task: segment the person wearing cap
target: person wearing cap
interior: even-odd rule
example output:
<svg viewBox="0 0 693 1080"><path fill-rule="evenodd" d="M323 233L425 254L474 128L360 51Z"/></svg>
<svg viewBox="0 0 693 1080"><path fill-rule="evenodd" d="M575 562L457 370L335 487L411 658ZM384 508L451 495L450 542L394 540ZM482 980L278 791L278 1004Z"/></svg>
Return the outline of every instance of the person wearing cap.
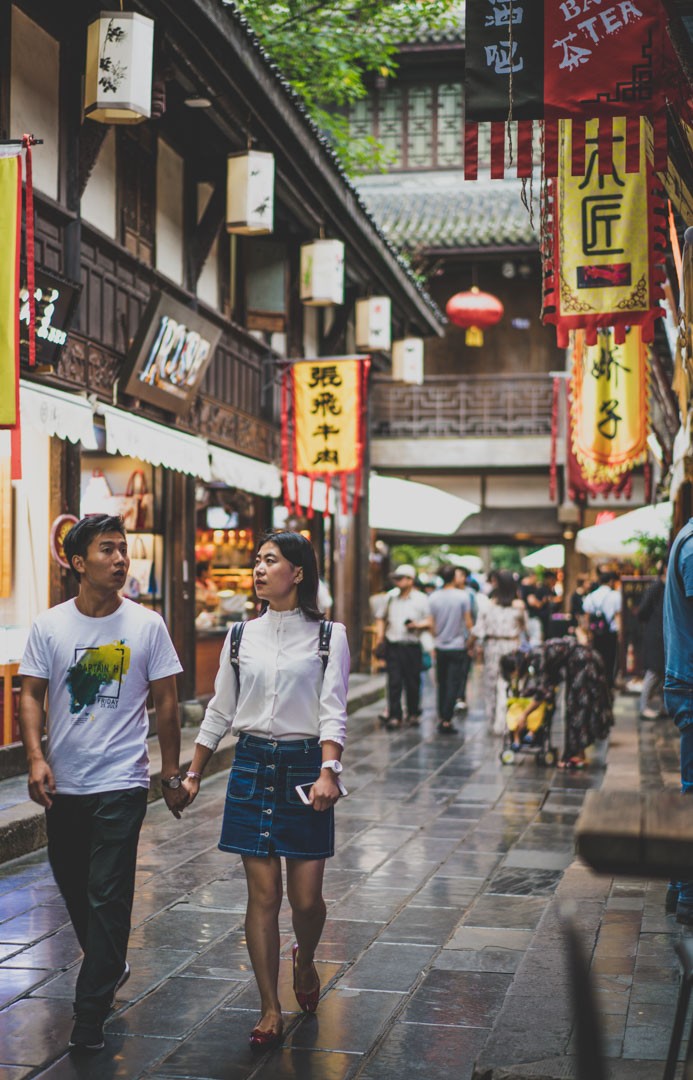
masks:
<svg viewBox="0 0 693 1080"><path fill-rule="evenodd" d="M395 570L393 577L397 592L389 596L376 623L376 646L384 642L386 647L389 718L387 725L388 730L396 730L402 727L402 690L406 697L408 720L410 724L417 725L420 715L420 679L423 659L419 633L432 629L432 621L428 597L414 589L416 574L414 567L404 563Z"/></svg>

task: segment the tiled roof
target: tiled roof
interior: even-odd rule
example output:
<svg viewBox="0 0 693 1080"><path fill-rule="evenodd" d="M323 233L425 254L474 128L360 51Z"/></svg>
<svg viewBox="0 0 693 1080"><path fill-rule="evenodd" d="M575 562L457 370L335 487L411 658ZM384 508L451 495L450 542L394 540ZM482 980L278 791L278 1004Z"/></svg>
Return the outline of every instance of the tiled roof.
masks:
<svg viewBox="0 0 693 1080"><path fill-rule="evenodd" d="M425 22L421 24L414 43L418 44L441 43L463 43L465 35L465 4L463 0L452 8L442 26L434 30L428 27Z"/></svg>
<svg viewBox="0 0 693 1080"><path fill-rule="evenodd" d="M360 178L359 191L379 225L389 240L399 248L409 251L435 248L466 249L496 247L510 248L539 245L537 189L535 184L534 227L521 200L521 182L515 179L465 181L461 172L394 174Z"/></svg>

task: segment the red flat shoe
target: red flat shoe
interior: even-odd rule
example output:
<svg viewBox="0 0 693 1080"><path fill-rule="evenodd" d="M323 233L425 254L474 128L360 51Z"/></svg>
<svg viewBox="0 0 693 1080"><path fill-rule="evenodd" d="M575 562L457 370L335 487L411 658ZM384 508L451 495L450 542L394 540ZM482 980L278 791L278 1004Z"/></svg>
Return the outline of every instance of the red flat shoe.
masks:
<svg viewBox="0 0 693 1080"><path fill-rule="evenodd" d="M280 1024L278 1029L261 1030L257 1025L251 1032L249 1038L250 1048L256 1050L266 1050L279 1045L281 1043L283 1035L283 1024Z"/></svg>
<svg viewBox="0 0 693 1080"><path fill-rule="evenodd" d="M296 980L296 961L298 950L298 944L294 944L292 948L293 982L294 993L298 1003L302 1011L314 1014L318 1006L320 994L320 980L314 964L313 969L316 980L316 985L314 989L307 993L301 991L297 989Z"/></svg>

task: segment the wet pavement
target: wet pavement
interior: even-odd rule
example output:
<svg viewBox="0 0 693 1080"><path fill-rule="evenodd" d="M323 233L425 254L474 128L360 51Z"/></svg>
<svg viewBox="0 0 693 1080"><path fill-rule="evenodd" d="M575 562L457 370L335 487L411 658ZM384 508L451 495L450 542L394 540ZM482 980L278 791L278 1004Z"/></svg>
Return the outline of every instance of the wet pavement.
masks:
<svg viewBox="0 0 693 1080"><path fill-rule="evenodd" d="M224 1080L254 1078L317 1080L392 1080L396 1077L463 1080L576 1076L574 1020L566 969L562 914L571 911L591 965L612 1078L651 1080L662 1075L678 986L673 944L684 930L663 914L664 884L596 876L573 857L573 826L586 791L592 786L676 786L676 740L668 722L639 725L634 698L621 698L604 770L598 759L581 774L540 767L527 755L511 766L500 765L498 740L488 737L481 714L474 709L454 736L437 735L429 708L421 728L389 734L379 726L376 704L350 716L344 779L351 793L337 810L337 853L325 872L328 918L317 961L324 992L316 1017L298 1014L291 988L291 930L288 906L282 908L281 996L286 1022L283 1048L258 1057L248 1049L247 1036L258 1017L258 999L244 943L245 886L240 858L216 850L226 779L221 775L206 780L196 803L178 823L160 802L150 806L142 835L129 959L133 971L106 1026L106 1050L85 1060L64 1053L72 1022L71 1001L81 954L42 851L0 866L0 1080L30 1077Z"/></svg>

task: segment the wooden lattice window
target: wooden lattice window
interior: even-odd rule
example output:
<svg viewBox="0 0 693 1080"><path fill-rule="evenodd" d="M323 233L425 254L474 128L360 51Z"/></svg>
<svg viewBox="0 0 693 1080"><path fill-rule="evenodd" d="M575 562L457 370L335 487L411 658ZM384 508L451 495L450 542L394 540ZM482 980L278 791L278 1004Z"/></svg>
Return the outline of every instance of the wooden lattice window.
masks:
<svg viewBox="0 0 693 1080"><path fill-rule="evenodd" d="M422 83L410 84L402 82L374 90L372 95L353 104L349 110L350 134L354 140L372 137L383 146L388 167L393 170L444 168L460 167L463 163L463 89L461 83Z"/></svg>

